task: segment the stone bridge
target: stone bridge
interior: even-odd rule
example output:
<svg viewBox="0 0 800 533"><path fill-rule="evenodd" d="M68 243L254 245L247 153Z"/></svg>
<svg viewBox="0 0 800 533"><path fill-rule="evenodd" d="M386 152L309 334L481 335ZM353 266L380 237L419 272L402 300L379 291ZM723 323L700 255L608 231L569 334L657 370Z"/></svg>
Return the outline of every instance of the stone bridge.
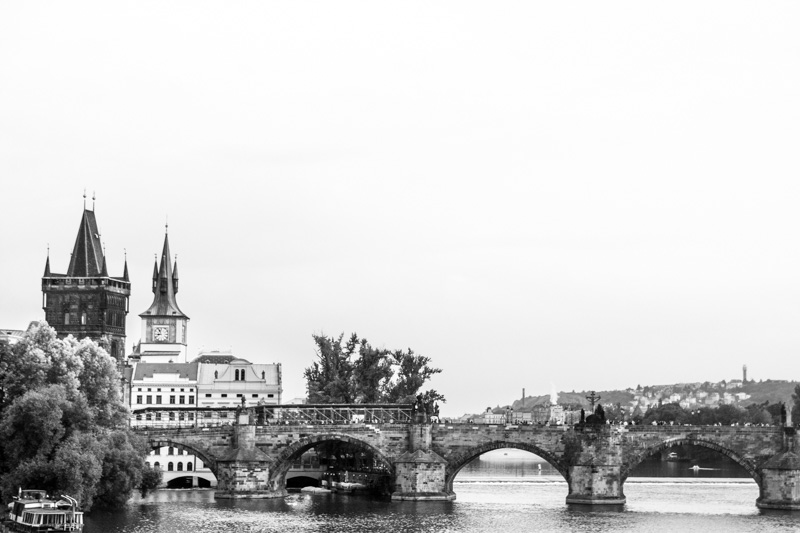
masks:
<svg viewBox="0 0 800 533"><path fill-rule="evenodd" d="M644 459L671 446L689 444L715 450L742 466L759 485L758 507L800 510L800 458L795 454L798 438L794 428L770 427L688 426L532 426L451 424L296 424L256 425L243 423L216 428L140 429L152 447L172 446L196 455L212 470L218 481L216 498L265 498L285 496L285 477L295 458L318 444L328 442L347 442L372 452L386 467L392 479L393 500L433 500L454 499L453 482L459 471L473 459L488 451L501 448L514 448L528 451L543 458L564 476L569 488L567 504L625 504L623 488L627 477Z"/></svg>

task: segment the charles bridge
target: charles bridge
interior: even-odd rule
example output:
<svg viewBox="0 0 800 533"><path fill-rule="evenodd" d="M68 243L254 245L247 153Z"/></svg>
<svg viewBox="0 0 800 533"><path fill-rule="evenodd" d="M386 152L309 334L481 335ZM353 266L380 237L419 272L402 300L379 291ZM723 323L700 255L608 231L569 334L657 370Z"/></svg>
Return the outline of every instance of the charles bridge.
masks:
<svg viewBox="0 0 800 533"><path fill-rule="evenodd" d="M332 442L350 443L372 453L385 467L392 480L392 500L455 500L453 483L460 469L482 453L501 448L513 448L529 451L550 463L567 481L569 491L565 501L570 504L609 505L625 503L624 484L628 476L643 460L672 446L688 444L712 449L728 457L745 469L758 484L759 494L756 504L759 508L800 510L800 459L795 453L799 439L793 427L696 426L650 426L588 425L566 426L452 424L427 421L424 417L367 417L363 419L331 419L312 422L306 417L285 418L268 424L245 412L232 425L172 428L137 427L153 448L171 446L197 455L218 479L216 498L267 498L285 496L285 476L297 457L321 443Z"/></svg>

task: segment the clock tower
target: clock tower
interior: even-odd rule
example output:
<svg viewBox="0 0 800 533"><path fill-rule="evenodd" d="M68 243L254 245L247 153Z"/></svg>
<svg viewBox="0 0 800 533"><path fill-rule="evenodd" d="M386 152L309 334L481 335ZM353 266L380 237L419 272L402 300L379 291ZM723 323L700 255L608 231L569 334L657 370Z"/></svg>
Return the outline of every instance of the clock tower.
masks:
<svg viewBox="0 0 800 533"><path fill-rule="evenodd" d="M140 315L142 322L142 331L138 354L141 362L174 363L185 363L187 359L187 326L189 319L178 307L176 297L178 290L178 278L177 261L173 268L167 234L166 234L160 263L154 265L152 284L154 299L150 307Z"/></svg>

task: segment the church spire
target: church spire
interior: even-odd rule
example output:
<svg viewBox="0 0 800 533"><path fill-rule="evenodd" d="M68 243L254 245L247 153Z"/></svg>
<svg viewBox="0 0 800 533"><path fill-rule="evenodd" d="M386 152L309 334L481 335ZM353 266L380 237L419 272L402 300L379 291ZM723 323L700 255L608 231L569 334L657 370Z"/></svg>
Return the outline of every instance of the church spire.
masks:
<svg viewBox="0 0 800 533"><path fill-rule="evenodd" d="M124 267L123 280L124 281L129 281L129 277L127 261L127 254L125 249Z"/></svg>

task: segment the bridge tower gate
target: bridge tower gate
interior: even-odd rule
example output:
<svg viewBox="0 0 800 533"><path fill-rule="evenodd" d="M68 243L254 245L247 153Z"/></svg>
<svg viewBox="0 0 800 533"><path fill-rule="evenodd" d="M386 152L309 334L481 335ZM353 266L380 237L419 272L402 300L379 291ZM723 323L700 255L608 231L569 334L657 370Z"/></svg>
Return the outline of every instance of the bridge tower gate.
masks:
<svg viewBox="0 0 800 533"><path fill-rule="evenodd" d="M447 491L446 465L447 461L431 450L432 432L432 423L414 423L409 426L409 451L400 455L394 460L395 478L395 489L392 495L392 500L455 500L455 493Z"/></svg>

